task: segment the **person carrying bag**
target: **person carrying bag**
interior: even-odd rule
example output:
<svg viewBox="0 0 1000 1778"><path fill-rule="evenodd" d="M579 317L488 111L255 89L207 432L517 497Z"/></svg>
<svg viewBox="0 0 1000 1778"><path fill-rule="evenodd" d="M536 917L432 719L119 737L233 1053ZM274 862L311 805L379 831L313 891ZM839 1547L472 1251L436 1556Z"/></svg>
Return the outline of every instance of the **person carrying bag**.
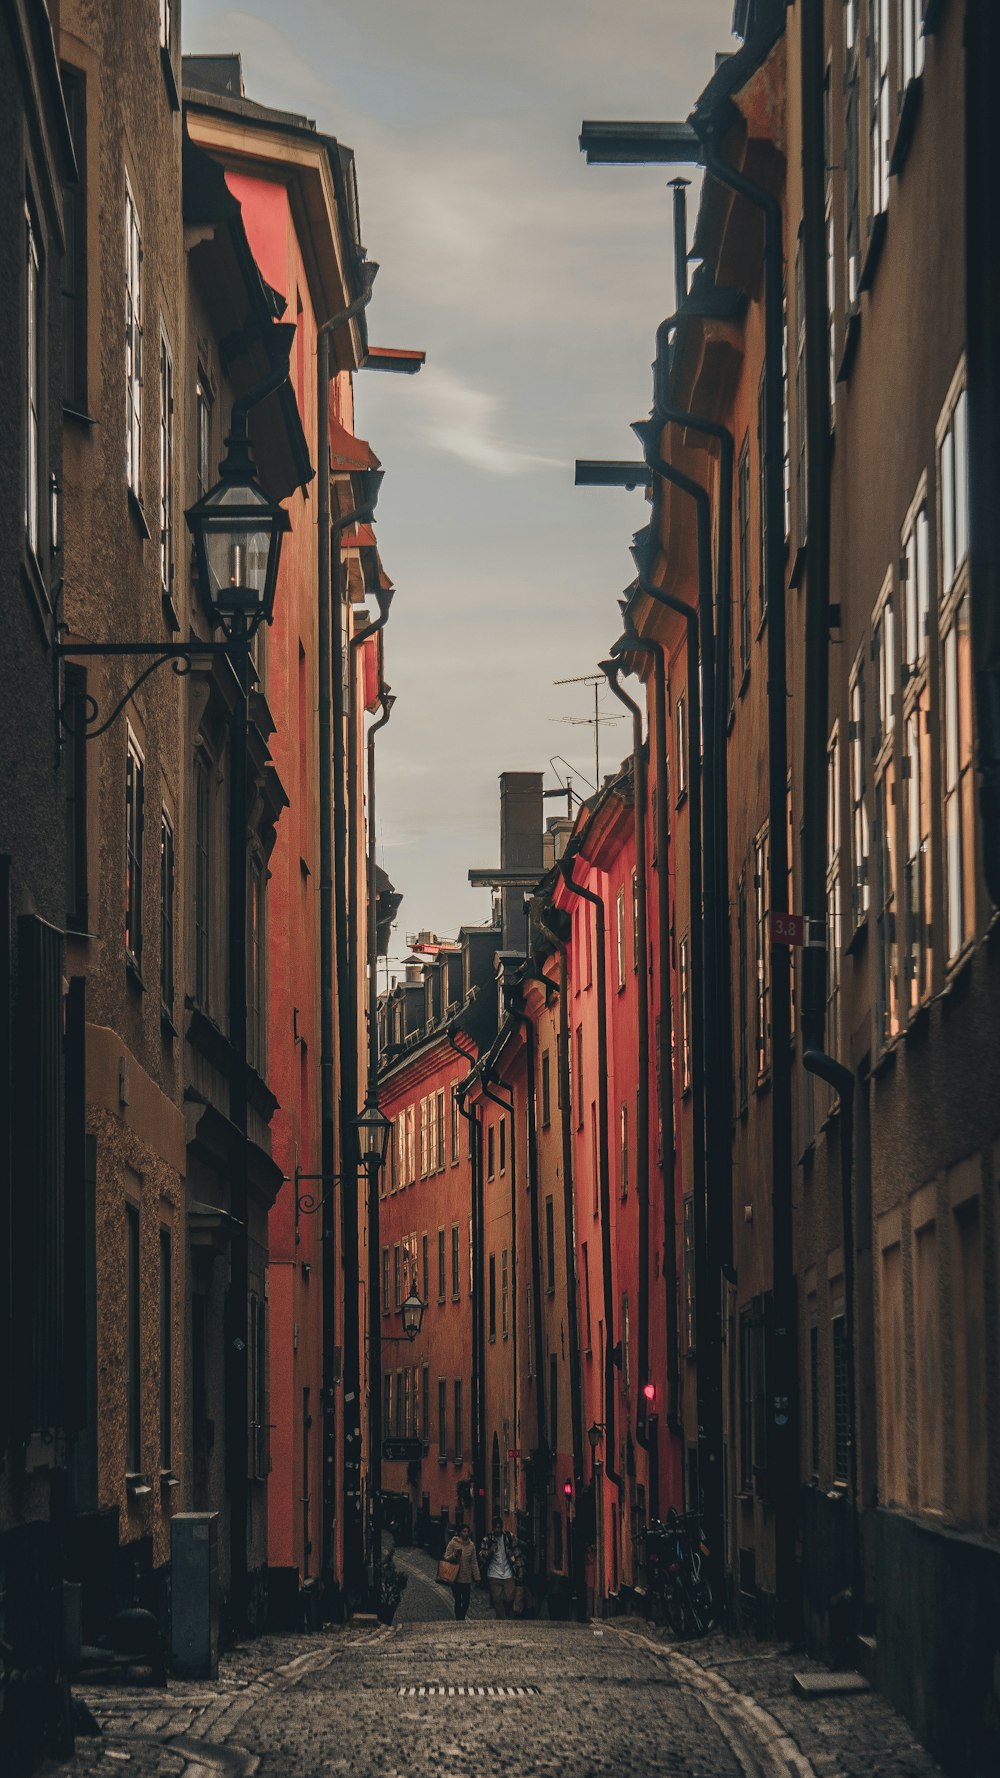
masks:
<svg viewBox="0 0 1000 1778"><path fill-rule="evenodd" d="M456 1620L462 1621L466 1618L469 1607L472 1583L480 1581L480 1569L475 1547L467 1524L463 1524L459 1531L451 1538L438 1565L438 1580L441 1585L451 1585L454 1597Z"/></svg>

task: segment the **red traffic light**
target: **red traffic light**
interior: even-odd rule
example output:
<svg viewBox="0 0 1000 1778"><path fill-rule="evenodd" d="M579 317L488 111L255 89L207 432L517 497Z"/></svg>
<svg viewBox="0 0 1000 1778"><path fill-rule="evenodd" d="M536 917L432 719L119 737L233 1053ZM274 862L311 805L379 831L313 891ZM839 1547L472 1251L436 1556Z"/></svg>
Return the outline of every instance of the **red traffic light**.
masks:
<svg viewBox="0 0 1000 1778"><path fill-rule="evenodd" d="M571 1499L573 1491L573 1485L571 1480L567 1479L564 1483L563 1488L564 1495L567 1500Z"/></svg>
<svg viewBox="0 0 1000 1778"><path fill-rule="evenodd" d="M652 1403L655 1399L656 1390L655 1386L652 1382L648 1382L643 1385L643 1395L647 1403Z"/></svg>

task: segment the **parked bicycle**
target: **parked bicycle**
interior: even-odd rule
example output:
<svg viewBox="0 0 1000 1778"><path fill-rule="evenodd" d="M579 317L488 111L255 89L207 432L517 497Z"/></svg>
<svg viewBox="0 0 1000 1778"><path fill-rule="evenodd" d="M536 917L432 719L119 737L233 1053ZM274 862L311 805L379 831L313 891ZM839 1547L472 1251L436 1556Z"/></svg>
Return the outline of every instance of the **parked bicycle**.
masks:
<svg viewBox="0 0 1000 1778"><path fill-rule="evenodd" d="M711 1588L701 1566L708 1553L697 1514L680 1515L671 1507L665 1522L653 1522L646 1531L646 1562L649 1580L649 1596L651 1612L657 1622L665 1622L679 1639L706 1635L712 1623L713 1607Z"/></svg>

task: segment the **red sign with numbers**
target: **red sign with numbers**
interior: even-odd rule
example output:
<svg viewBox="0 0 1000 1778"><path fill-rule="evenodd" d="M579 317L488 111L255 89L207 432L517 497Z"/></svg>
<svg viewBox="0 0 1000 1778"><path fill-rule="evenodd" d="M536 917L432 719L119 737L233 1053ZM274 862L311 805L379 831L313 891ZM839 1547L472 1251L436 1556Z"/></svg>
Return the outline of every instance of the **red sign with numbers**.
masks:
<svg viewBox="0 0 1000 1778"><path fill-rule="evenodd" d="M771 917L771 943L793 946L804 946L806 939L806 920L804 915L798 914L772 912Z"/></svg>

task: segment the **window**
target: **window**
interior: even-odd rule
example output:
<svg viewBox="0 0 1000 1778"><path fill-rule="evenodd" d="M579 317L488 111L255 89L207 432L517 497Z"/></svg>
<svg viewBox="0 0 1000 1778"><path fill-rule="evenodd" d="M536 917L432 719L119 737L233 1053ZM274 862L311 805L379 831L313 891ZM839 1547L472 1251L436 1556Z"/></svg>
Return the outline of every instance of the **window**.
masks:
<svg viewBox="0 0 1000 1778"><path fill-rule="evenodd" d="M502 1176L506 1170L506 1152L507 1120L505 1115L501 1114L498 1127L499 1163L499 1171Z"/></svg>
<svg viewBox="0 0 1000 1778"><path fill-rule="evenodd" d="M446 1231L442 1226L438 1231L438 1303L444 1302L446 1295Z"/></svg>
<svg viewBox="0 0 1000 1778"><path fill-rule="evenodd" d="M810 1458L811 1472L814 1478L818 1477L820 1466L819 1371L819 1331L814 1313L809 1331L810 1403Z"/></svg>
<svg viewBox="0 0 1000 1778"><path fill-rule="evenodd" d="M550 1448L553 1453L558 1452L558 1355L550 1352L549 1363L549 1438Z"/></svg>
<svg viewBox="0 0 1000 1778"><path fill-rule="evenodd" d="M196 431L195 450L197 498L201 499L213 485L212 468L212 418L213 398L205 374L199 370L195 391L195 409Z"/></svg>
<svg viewBox="0 0 1000 1778"><path fill-rule="evenodd" d="M126 397L126 484L137 501L141 501L141 399L142 377L142 312L141 289L142 245L137 209L130 185L126 177L125 188L125 363Z"/></svg>
<svg viewBox="0 0 1000 1778"><path fill-rule="evenodd" d="M887 209L889 186L889 143L891 123L889 81L890 27L890 0L870 0L870 84L869 97L870 175L869 210L872 219Z"/></svg>
<svg viewBox="0 0 1000 1778"><path fill-rule="evenodd" d="M534 1378L534 1339L532 1293L530 1287L525 1292L525 1318L527 1357L527 1375L529 1379Z"/></svg>
<svg viewBox="0 0 1000 1778"><path fill-rule="evenodd" d="M931 940L930 818L931 802L930 767L930 716L927 691L923 687L906 719L903 770L905 782L904 847L904 891L907 925L906 933L905 994L911 1011L918 1006L930 988Z"/></svg>
<svg viewBox="0 0 1000 1778"><path fill-rule="evenodd" d="M395 1379L395 1433L397 1437L405 1436L405 1405L402 1369L397 1369Z"/></svg>
<svg viewBox="0 0 1000 1778"><path fill-rule="evenodd" d="M439 1461L443 1462L447 1461L448 1449L448 1407L447 1380L441 1377L438 1382L438 1443Z"/></svg>
<svg viewBox="0 0 1000 1778"><path fill-rule="evenodd" d="M446 1137L445 1090L438 1090L436 1097L436 1164L438 1172L445 1168Z"/></svg>
<svg viewBox="0 0 1000 1778"><path fill-rule="evenodd" d="M741 680L749 670L751 645L750 589L750 486L749 439L745 438L740 452L737 470L737 515L738 587L739 615L738 629L739 639L739 664Z"/></svg>
<svg viewBox="0 0 1000 1778"><path fill-rule="evenodd" d="M790 360L787 286L783 291L782 387L783 514L784 540L786 545L791 533L791 437L789 383L789 364Z"/></svg>
<svg viewBox="0 0 1000 1778"><path fill-rule="evenodd" d="M806 324L804 260L801 235L796 244L794 269L796 321L795 375L794 380L796 443L796 540L799 548L806 541L808 521L806 378Z"/></svg>
<svg viewBox="0 0 1000 1778"><path fill-rule="evenodd" d="M768 826L764 824L754 842L755 946L756 979L755 1027L756 1067L758 1080L769 1070L771 1037L770 1008L771 971L769 932L769 892L770 854Z"/></svg>
<svg viewBox="0 0 1000 1778"><path fill-rule="evenodd" d="M159 1460L161 1470L166 1471L172 1467L172 1265L171 1234L167 1229L161 1229L159 1243Z"/></svg>
<svg viewBox="0 0 1000 1778"><path fill-rule="evenodd" d="M627 1101L622 1103L620 1111L620 1192L623 1199L627 1196L629 1185L629 1109Z"/></svg>
<svg viewBox="0 0 1000 1778"><path fill-rule="evenodd" d="M126 955L136 969L140 969L142 950L142 897L144 762L137 742L130 728L127 732L125 834L125 912L124 931Z"/></svg>
<svg viewBox="0 0 1000 1778"><path fill-rule="evenodd" d="M849 783L851 807L851 824L852 908L856 921L863 919L868 910L870 902L869 857L869 825L866 795L866 749L864 683L863 661L859 658L853 670L849 690Z"/></svg>
<svg viewBox="0 0 1000 1778"><path fill-rule="evenodd" d="M382 1248L382 1268L381 1272L382 1284L382 1315L388 1315L390 1308L390 1251L387 1246Z"/></svg>
<svg viewBox="0 0 1000 1778"><path fill-rule="evenodd" d="M873 626L872 658L875 696L873 751L877 755L892 737L895 726L896 707L895 686L896 681L894 621L894 613L891 598L891 584L887 582L883 590Z"/></svg>
<svg viewBox="0 0 1000 1778"><path fill-rule="evenodd" d="M858 0L845 0L845 62L844 85L845 124L844 147L844 196L846 219L846 238L847 302L849 310L854 310L858 303L860 288L860 38L858 18Z"/></svg>
<svg viewBox="0 0 1000 1778"><path fill-rule="evenodd" d="M63 391L65 404L78 413L84 414L87 404L87 225L86 78L82 71L63 64L61 71L62 84L77 170L77 179L64 187L63 208L66 249L62 262L63 354Z"/></svg>
<svg viewBox="0 0 1000 1778"><path fill-rule="evenodd" d="M903 678L906 685L920 670L927 660L930 604L930 580L927 506L924 500L912 515L903 533L900 562L903 581L902 614L903 623L902 648L904 669Z"/></svg>
<svg viewBox="0 0 1000 1778"><path fill-rule="evenodd" d="M618 890L616 900L616 962L617 984L619 991L625 988L626 931L625 910L625 889L623 884Z"/></svg>
<svg viewBox="0 0 1000 1778"><path fill-rule="evenodd" d="M64 729L62 736L65 806L66 914L68 931L85 932L87 928L88 895L87 872L86 741L83 733L86 672L81 666L66 664L64 668L65 697L68 721L72 726Z"/></svg>
<svg viewBox="0 0 1000 1778"><path fill-rule="evenodd" d="M416 1176L416 1111L415 1106L411 1105L406 1109L406 1139L407 1159L406 1184L415 1184Z"/></svg>
<svg viewBox="0 0 1000 1778"><path fill-rule="evenodd" d="M891 757L881 775L876 779L874 795L874 832L876 859L876 895L877 956L876 963L876 1034L880 1046L894 1037L899 1031L898 988L898 962L896 928L895 770Z"/></svg>
<svg viewBox="0 0 1000 1778"><path fill-rule="evenodd" d="M488 1337L491 1342L495 1341L496 1335L496 1260L495 1253L490 1253L488 1260Z"/></svg>
<svg viewBox="0 0 1000 1778"><path fill-rule="evenodd" d="M679 942L678 961L681 1038L680 1067L680 1085L682 1093L689 1091L691 1086L691 988L688 935L684 935Z"/></svg>
<svg viewBox="0 0 1000 1778"><path fill-rule="evenodd" d="M753 1486L753 1388L750 1313L745 1312L739 1317L739 1421L740 1426L739 1461L740 1491L745 1494L751 1494Z"/></svg>
<svg viewBox="0 0 1000 1778"><path fill-rule="evenodd" d="M826 1042L829 1053L836 1058L840 1053L840 1002L842 937L841 916L840 837L840 754L839 730L835 727L828 743L827 754L827 837L826 860L826 930L827 952L826 1013Z"/></svg>
<svg viewBox="0 0 1000 1778"><path fill-rule="evenodd" d="M413 1437L415 1430L415 1403L414 1372L408 1366L403 1373L403 1395L404 1399L403 1416L403 1433L405 1437Z"/></svg>
<svg viewBox="0 0 1000 1778"><path fill-rule="evenodd" d="M197 1005L204 1010L208 1010L209 990L210 924L210 787L208 762L200 753L195 760L194 932L194 997Z"/></svg>
<svg viewBox="0 0 1000 1778"><path fill-rule="evenodd" d="M24 527L27 546L36 557L41 555L43 486L42 443L43 415L42 369L44 344L43 289L39 240L31 209L25 206L25 451L24 468Z"/></svg>
<svg viewBox="0 0 1000 1778"><path fill-rule="evenodd" d="M826 288L827 310L829 398L831 425L834 419L836 404L837 358L837 314L835 229L832 205L832 183L828 173L827 182L827 207L825 227L826 243Z"/></svg>
<svg viewBox="0 0 1000 1778"><path fill-rule="evenodd" d="M926 0L902 0L901 87L904 92L911 81L919 77L923 71L925 46L923 31Z"/></svg>
<svg viewBox="0 0 1000 1778"><path fill-rule="evenodd" d="M583 1079L583 1027L580 1023L576 1029L576 1042L575 1046L576 1060L576 1091L577 1113L577 1128L582 1130L584 1122Z"/></svg>
<svg viewBox="0 0 1000 1778"><path fill-rule="evenodd" d="M126 1203L126 1279L127 1291L126 1314L127 1365L126 1468L128 1474L137 1475L141 1470L141 1414L142 1392L141 1367L140 1275L140 1213L136 1206Z"/></svg>
<svg viewBox="0 0 1000 1778"><path fill-rule="evenodd" d="M425 1363L422 1368L421 1387L421 1415L420 1432L425 1449L429 1446L430 1438L430 1385L429 1368Z"/></svg>
<svg viewBox="0 0 1000 1778"><path fill-rule="evenodd" d="M429 1169L429 1134L428 1101L425 1097L419 1104L420 1162L420 1174L421 1180L427 1176Z"/></svg>
<svg viewBox="0 0 1000 1778"><path fill-rule="evenodd" d="M427 1233L423 1233L421 1239L422 1298L425 1305L429 1302L429 1239Z"/></svg>
<svg viewBox="0 0 1000 1778"><path fill-rule="evenodd" d="M846 1322L842 1305L837 1305L832 1321L834 1439L834 1480L840 1483L847 1483L850 1435L848 1391Z"/></svg>
<svg viewBox="0 0 1000 1778"><path fill-rule="evenodd" d="M553 1294L555 1290L555 1249L554 1226L554 1208L553 1199L550 1194L545 1201L546 1263L546 1286L548 1294Z"/></svg>
<svg viewBox="0 0 1000 1778"><path fill-rule="evenodd" d="M757 485L759 552L758 572L759 576L759 619L763 624L767 608L767 539L766 416L766 376L762 375L758 388L757 407ZM783 345L783 388L787 383L787 359ZM787 449L784 473L787 473Z"/></svg>
<svg viewBox="0 0 1000 1778"><path fill-rule="evenodd" d="M487 1180L492 1181L495 1176L495 1125L491 1122L487 1127Z"/></svg>
<svg viewBox="0 0 1000 1778"><path fill-rule="evenodd" d="M678 806L687 794L687 761L685 728L686 718L686 696L682 693L677 697L675 705L675 725L677 766L676 773L677 795Z"/></svg>
<svg viewBox="0 0 1000 1778"><path fill-rule="evenodd" d="M173 463L173 417L174 413L173 362L166 331L161 327L160 346L159 492L160 508L160 549L161 585L163 596L169 598L173 592L174 565L173 530L174 502Z"/></svg>
<svg viewBox="0 0 1000 1778"><path fill-rule="evenodd" d="M388 1436L392 1429L392 1377L391 1372L384 1372L383 1377L383 1406L382 1429L383 1437Z"/></svg>
<svg viewBox="0 0 1000 1778"><path fill-rule="evenodd" d="M541 1121L544 1128L549 1127L551 1120L551 1078L550 1053L548 1049L542 1052L541 1062Z"/></svg>
<svg viewBox="0 0 1000 1778"><path fill-rule="evenodd" d="M508 1339L509 1331L509 1269L508 1250L504 1248L501 1255L501 1332L504 1339Z"/></svg>
<svg viewBox="0 0 1000 1778"><path fill-rule="evenodd" d="M458 1090L457 1084L452 1084L450 1091L451 1119L450 1146L450 1158L452 1166L458 1164L460 1157L460 1116Z"/></svg>
<svg viewBox="0 0 1000 1778"><path fill-rule="evenodd" d="M633 968L637 970L640 964L639 937L640 931L639 908L639 884L637 871L633 869L631 875L632 901L632 958Z"/></svg>
<svg viewBox="0 0 1000 1778"><path fill-rule="evenodd" d="M974 892L975 888L974 863L973 737L971 643L969 624L969 597L967 591L947 616L943 636L944 823L945 885L947 921L947 958L949 963L958 957L973 934L975 922Z"/></svg>
<svg viewBox="0 0 1000 1778"><path fill-rule="evenodd" d="M592 1321L588 1243L584 1242L581 1247L581 1272L584 1290L585 1324L584 1350L589 1355L592 1350Z"/></svg>
<svg viewBox="0 0 1000 1778"><path fill-rule="evenodd" d="M451 1237L451 1293L453 1301L458 1301L460 1296L460 1250L459 1227L456 1223L452 1226Z"/></svg>
<svg viewBox="0 0 1000 1778"><path fill-rule="evenodd" d="M631 1389L630 1309L629 1295L623 1292L621 1305L622 1347L622 1385L626 1398L630 1397Z"/></svg>
<svg viewBox="0 0 1000 1778"><path fill-rule="evenodd" d="M553 1533L553 1570L557 1572L562 1571L564 1558L563 1551L564 1538L563 1521L563 1514L561 1510L557 1510L553 1515L552 1525Z"/></svg>
<svg viewBox="0 0 1000 1778"><path fill-rule="evenodd" d="M250 1407L249 1428L250 1441L249 1472L253 1478L265 1478L269 1471L269 1432L267 1408L267 1369L266 1302L252 1293L249 1300L249 1343L248 1358Z"/></svg>
<svg viewBox="0 0 1000 1778"><path fill-rule="evenodd" d="M683 1250L684 1270L683 1277L684 1299L684 1335L685 1349L688 1355L693 1355L696 1350L695 1244L694 1239L694 1212L692 1196L686 1196L683 1202Z"/></svg>
<svg viewBox="0 0 1000 1778"><path fill-rule="evenodd" d="M169 50L172 42L172 15L173 7L172 0L159 0L160 22L160 45Z"/></svg>
<svg viewBox="0 0 1000 1778"><path fill-rule="evenodd" d="M249 1064L262 1076L266 1070L266 1020L265 991L267 964L266 929L266 870L262 859L255 855L250 860L247 905L247 1047Z"/></svg>
<svg viewBox="0 0 1000 1778"><path fill-rule="evenodd" d="M947 599L968 554L968 477L967 396L963 387L955 397L952 408L939 432L938 454L942 574L941 583L942 598Z"/></svg>
<svg viewBox="0 0 1000 1778"><path fill-rule="evenodd" d="M457 1464L463 1461L463 1385L461 1379L455 1378L454 1383L454 1460Z"/></svg>
<svg viewBox="0 0 1000 1778"><path fill-rule="evenodd" d="M747 986L748 958L748 918L746 873L744 869L739 876L737 891L737 981L736 985L737 1005L737 1041L738 1045L737 1068L739 1095L739 1108L741 1112L747 1108L749 1069Z"/></svg>
<svg viewBox="0 0 1000 1778"><path fill-rule="evenodd" d="M172 1014L174 1002L174 917L175 861L173 824L166 808L161 808L160 887L160 993L162 1006L168 1014Z"/></svg>

